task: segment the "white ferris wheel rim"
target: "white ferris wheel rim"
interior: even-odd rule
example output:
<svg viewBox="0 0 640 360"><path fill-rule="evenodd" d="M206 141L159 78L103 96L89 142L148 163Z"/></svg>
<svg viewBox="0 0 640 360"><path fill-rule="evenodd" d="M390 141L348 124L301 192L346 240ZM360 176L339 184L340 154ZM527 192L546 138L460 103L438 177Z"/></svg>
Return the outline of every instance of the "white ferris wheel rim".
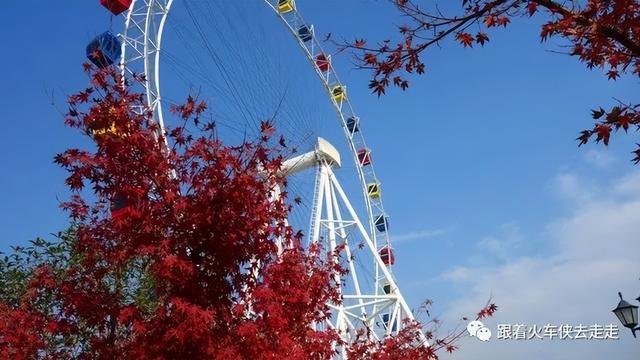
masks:
<svg viewBox="0 0 640 360"><path fill-rule="evenodd" d="M334 107L353 159L354 159L362 193L364 198L368 225L368 234L364 234L365 230L362 226L363 235L370 238L377 262L382 265L378 251L385 247L390 247L387 218L383 207L381 193L375 198L369 195L368 185L374 183L380 188L380 183L375 174L373 163L366 164L358 158L358 149L367 149L359 120L347 95L341 100L336 100L332 95L333 86L338 85L342 86L346 95L346 85L340 81L329 59L329 70L321 71L316 64L316 54L327 54L311 30L311 45L306 45L297 32L300 25L310 26L303 19L292 0L293 7L292 11L282 12L278 10L278 0L263 0L285 25L300 47L320 79ZM174 0L133 0L131 5L125 16L125 27L120 36L122 40L122 51L120 67L123 74L144 74L142 82L145 89L146 101L153 114L153 120L157 122L160 128L164 133L164 122L162 110L162 98L160 94L160 62L162 38L164 28ZM364 296L360 294L352 298L360 297L360 305L364 299L379 298L389 298L389 296L378 295L380 285L378 281L385 277L393 286L393 295L406 317L413 319L413 315L397 287L390 268L375 266L375 274L376 294ZM402 326L399 318L394 320L401 310L394 310L391 320L388 324L386 332L397 331ZM348 118L355 118L358 130L350 132L347 125ZM376 231L376 222L382 216L385 231L380 233ZM396 321L399 326L392 331L391 324ZM423 342L428 345L424 334L420 332ZM368 320L372 325L374 320L371 313L372 319ZM382 241L377 241L380 235ZM349 299L346 294L343 299Z"/></svg>

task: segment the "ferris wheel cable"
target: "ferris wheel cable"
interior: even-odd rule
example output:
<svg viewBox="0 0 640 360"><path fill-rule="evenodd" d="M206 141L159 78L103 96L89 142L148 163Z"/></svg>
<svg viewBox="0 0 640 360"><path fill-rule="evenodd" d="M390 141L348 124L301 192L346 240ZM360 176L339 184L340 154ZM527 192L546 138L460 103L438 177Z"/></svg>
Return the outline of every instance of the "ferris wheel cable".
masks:
<svg viewBox="0 0 640 360"><path fill-rule="evenodd" d="M282 109L282 102L287 95L287 89L288 85L285 84L281 95L279 95L280 99L276 108L277 111L272 115L268 117L274 121L278 120L278 116ZM259 83L259 79L256 79L251 72L241 72L239 75L244 78L240 80L244 82L247 80L255 84ZM254 104L260 102L264 104L266 101L262 101L261 97L256 97L256 95L253 91L248 93L249 99L249 103ZM270 88L269 92L274 93L279 93L273 83L273 81L267 81L265 82ZM242 63L242 67L245 68L249 65L244 62L245 58L241 56L239 62ZM226 43L226 46L230 46L224 37L221 39ZM257 74L267 73L267 69L263 69L263 71ZM219 31L216 27L215 31ZM287 120L286 116L284 119Z"/></svg>
<svg viewBox="0 0 640 360"><path fill-rule="evenodd" d="M255 73L260 75L272 73L273 66L269 67L265 65L266 60L270 60L272 58L264 53L263 47L251 47L258 51L257 59L261 59L261 67L256 69ZM236 49L226 37L221 37L222 40L227 48L235 50ZM246 74L246 77L252 80L255 78L254 72L239 72L241 76ZM223 33L217 25L217 21L212 21L211 23L214 28L215 33ZM304 121L309 118L306 116L299 116L297 119L298 123L292 125L298 128L300 120ZM249 38L248 43L255 44L260 42L254 36ZM255 92L249 92L249 96L253 99L255 99ZM270 79L265 83L271 85L274 81ZM239 55L245 52L239 50L234 52ZM227 19L227 23L232 25L235 22L229 22L228 17L224 17ZM275 70L279 70L282 66L275 66ZM243 63L243 67L247 68L248 64ZM244 61L245 57L240 56L241 61ZM293 110L299 110L299 107L294 107ZM309 128L308 121L307 122L306 128ZM232 33L236 33L232 27ZM249 35L255 32L249 31ZM276 75L276 79L281 78ZM287 86L285 83L285 92ZM240 41L244 41L243 37ZM258 65L254 61L253 64ZM239 39L233 39L237 41Z"/></svg>
<svg viewBox="0 0 640 360"><path fill-rule="evenodd" d="M213 34L222 34L223 32L219 26L220 21L216 21L214 14L227 14L222 17L222 22L230 28L233 34L249 34L250 36L248 43L253 44L258 44L262 42L254 35L267 33L264 31L252 31L248 30L250 24L244 16L235 16L231 14L228 8L222 8L223 2L202 2L201 5L207 8L207 12L211 21L204 22L211 27ZM247 50L231 45L238 42L237 35L233 42L226 37L220 37L220 39L226 49L237 57L244 59L241 55ZM270 60L272 57L266 54L263 47L251 47L259 52L258 57L261 61L261 66L266 60ZM264 74L268 73L263 66L256 68L256 74ZM251 72L241 72L240 75L246 74L247 77L253 79L255 73ZM255 94L251 91L248 95L255 99ZM274 69L278 70L283 67L277 65ZM212 8L212 4L216 6L215 10ZM300 119L308 119L305 117L300 117ZM260 24L254 21L253 24ZM237 28L236 24L241 24ZM254 62L255 66L259 63ZM236 5L233 9L237 9ZM240 29L244 30L241 33Z"/></svg>
<svg viewBox="0 0 640 360"><path fill-rule="evenodd" d="M222 46L226 53L237 53L233 47L228 43L224 37L220 37L221 42ZM215 34L220 32L215 26L217 22L212 18L209 19L209 21L204 21L205 25L209 25L213 27L211 31ZM242 96L243 100L246 95L251 97L247 103L255 104L256 100L253 93L249 92L248 94L243 94ZM233 77L229 76L230 82L236 79L238 79L238 75L242 75L242 73L239 74L236 72ZM251 109L247 109L253 119L257 118L256 114L252 113ZM244 103L238 103L237 106L245 108L246 107ZM240 56L235 56L240 62L244 59ZM223 66L224 66L224 62L220 60L216 60ZM224 69L226 72L227 70L225 67Z"/></svg>
<svg viewBox="0 0 640 360"><path fill-rule="evenodd" d="M173 61L178 65L185 68L183 70L187 71L205 81L211 82L209 75L198 70L189 64L185 61L179 60L178 56L174 55L172 52L165 49L163 53L167 57ZM183 44L188 45L180 29L176 27L174 31L183 42ZM185 52L193 54L193 50L188 47ZM193 60L198 63L199 59L193 55L192 55ZM184 81L186 83L192 83L185 78ZM199 68L204 68L203 64L196 64L201 66Z"/></svg>
<svg viewBox="0 0 640 360"><path fill-rule="evenodd" d="M294 182L295 185L290 187L295 190L293 192L297 194L303 194L304 198L305 196L303 191L300 191L299 186ZM307 141L312 135L311 131L310 133L309 131L302 140L303 143ZM296 106L294 109L298 109ZM166 52L165 55L167 55ZM308 210L308 207L307 208Z"/></svg>
<svg viewBox="0 0 640 360"><path fill-rule="evenodd" d="M204 75L197 71L187 64L183 66L188 69L199 77L202 78L206 76L206 79L202 79L208 83L210 84L213 82L210 77L210 75ZM184 43L188 43L187 42L181 30L179 30L181 39ZM175 57L172 53L168 52L165 51L165 55L167 55L172 58L176 58ZM300 117L300 119L305 119L308 117L304 116L306 117ZM224 92L224 89L220 89L219 93L220 92ZM293 126L299 127L299 123ZM252 91L248 94L253 95ZM298 107L297 108L293 108L297 110L300 108ZM268 85L271 82L267 82ZM309 128L309 125L305 127ZM241 59L244 60L243 56Z"/></svg>
<svg viewBox="0 0 640 360"><path fill-rule="evenodd" d="M241 134L246 132L246 128L244 129L237 127L237 121L232 120L230 119L226 121L224 117L220 116L216 116L215 122L218 127L223 127L233 131L237 134ZM163 99L171 105L179 105L183 102L163 95ZM309 136L305 139L308 140Z"/></svg>
<svg viewBox="0 0 640 360"><path fill-rule="evenodd" d="M198 71L194 69L187 63L178 61L172 53L165 51L165 55L170 65L175 72L175 73L179 74L185 84L191 85L191 81L188 81L184 75L182 75L182 69L186 70L194 76L198 77L204 82L210 85L214 85L214 82L209 76ZM237 121L230 121L225 125L236 130L242 132L243 130L228 124L237 123ZM225 123L223 121L217 121L217 123ZM218 93L224 92L223 90ZM218 117L218 120L222 118Z"/></svg>
<svg viewBox="0 0 640 360"><path fill-rule="evenodd" d="M232 92L234 98L237 103L246 106L246 104L242 101L242 97L240 97L237 90L233 84L229 80L229 75L226 70L223 64L221 64L219 58L213 49L207 38L204 34L200 25L189 6L189 1L185 1L185 7L204 45L206 45L206 48L214 63L220 72L223 76L223 80ZM245 121L251 121L254 125L257 131L259 128L259 126L249 113L249 116L244 112L243 106L239 106L239 108L244 117Z"/></svg>
<svg viewBox="0 0 640 360"><path fill-rule="evenodd" d="M219 126L224 127L237 133L241 133L245 132L245 129L238 128L237 126L233 126L238 123L234 121L225 121L220 117L216 117L215 123ZM183 104L183 100L177 100L165 95L162 99L169 105L175 105L177 106ZM174 68L171 63L167 64L177 73L179 72L179 67L175 66Z"/></svg>
<svg viewBox="0 0 640 360"><path fill-rule="evenodd" d="M167 63L172 70L182 78L186 80L186 78L182 73L180 70L183 66L175 64L172 61L167 59ZM231 127L233 126L229 125L229 124L233 123L237 124L237 121L233 121L225 122L222 117L217 117L217 123L227 123L225 124ZM178 105L182 104L185 100L176 101L178 100L169 99L171 103L171 105ZM190 85L191 88L193 84L185 80L185 84ZM245 131L236 127L234 128L239 131ZM203 82L206 82L206 80L202 78ZM193 76L197 77L198 76L194 74ZM168 99L166 96L163 98Z"/></svg>

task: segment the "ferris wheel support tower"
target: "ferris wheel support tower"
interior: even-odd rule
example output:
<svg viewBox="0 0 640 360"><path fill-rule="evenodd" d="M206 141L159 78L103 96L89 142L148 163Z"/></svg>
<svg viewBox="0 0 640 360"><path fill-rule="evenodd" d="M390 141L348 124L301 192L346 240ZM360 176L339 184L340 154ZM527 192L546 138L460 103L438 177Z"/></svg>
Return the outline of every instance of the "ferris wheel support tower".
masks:
<svg viewBox="0 0 640 360"><path fill-rule="evenodd" d="M357 330L364 328L371 337L380 340L385 336L400 332L405 319L414 320L413 314L404 299L388 267L379 255L376 247L365 226L361 221L333 170L341 166L340 153L327 141L319 137L314 150L284 162L283 167L283 175L289 175L312 168L316 168L316 177L309 239L309 243L316 244L324 241L331 253L339 246L344 247L344 257L347 263L350 283L349 292L341 289L342 303L328 305L333 311L333 317L328 319L326 326L337 330L346 344L354 340ZM377 272L382 274L380 282L385 284L383 293L362 291L359 276L354 260L352 247L355 238L363 239L364 245L373 256ZM328 239L321 239L320 233L326 234ZM347 213L343 216L341 209L346 209Z"/></svg>

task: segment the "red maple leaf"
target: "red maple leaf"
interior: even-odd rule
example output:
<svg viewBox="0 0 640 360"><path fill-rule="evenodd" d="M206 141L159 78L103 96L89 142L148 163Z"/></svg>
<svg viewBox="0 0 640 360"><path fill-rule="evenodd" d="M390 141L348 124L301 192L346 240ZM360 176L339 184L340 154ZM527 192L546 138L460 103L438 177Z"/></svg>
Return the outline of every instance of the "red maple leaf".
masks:
<svg viewBox="0 0 640 360"><path fill-rule="evenodd" d="M364 47L366 45L366 41L363 39L359 39L355 41L353 45L358 48Z"/></svg>
<svg viewBox="0 0 640 360"><path fill-rule="evenodd" d="M490 40L487 34L482 32L478 32L476 36L476 42L482 45L483 45Z"/></svg>
<svg viewBox="0 0 640 360"><path fill-rule="evenodd" d="M458 32L456 35L456 39L465 47L472 47L474 39L472 35L468 33L462 32Z"/></svg>

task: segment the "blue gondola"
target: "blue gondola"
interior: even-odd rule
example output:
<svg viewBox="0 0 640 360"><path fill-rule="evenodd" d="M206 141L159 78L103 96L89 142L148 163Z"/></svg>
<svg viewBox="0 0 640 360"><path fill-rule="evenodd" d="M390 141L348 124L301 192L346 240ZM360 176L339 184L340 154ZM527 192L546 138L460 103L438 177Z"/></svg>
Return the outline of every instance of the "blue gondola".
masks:
<svg viewBox="0 0 640 360"><path fill-rule="evenodd" d="M116 195L112 201L111 204L110 208L111 212L111 217L114 219L118 218L124 215L128 214L130 206L127 203L126 198L122 195Z"/></svg>
<svg viewBox="0 0 640 360"><path fill-rule="evenodd" d="M383 290L385 294L391 294L391 285L387 283L383 285Z"/></svg>
<svg viewBox="0 0 640 360"><path fill-rule="evenodd" d="M387 217L383 215L379 215L376 219L375 221L375 225L378 231L381 232L386 232L388 228L388 219Z"/></svg>
<svg viewBox="0 0 640 360"><path fill-rule="evenodd" d="M390 314L388 313L384 313L386 314L382 314L382 318L385 330L386 329L387 329L389 325L390 319ZM397 321L394 321L394 323L392 326L392 327L391 331L394 332L397 330Z"/></svg>
<svg viewBox="0 0 640 360"><path fill-rule="evenodd" d="M312 27L308 27L307 25L302 25L298 30L298 35L300 39L304 42L307 42L313 39L313 32Z"/></svg>
<svg viewBox="0 0 640 360"><path fill-rule="evenodd" d="M347 127L350 133L352 134L359 131L359 118L353 117L351 117L347 119Z"/></svg>
<svg viewBox="0 0 640 360"><path fill-rule="evenodd" d="M99 68L105 68L115 63L121 57L121 43L119 39L109 31L106 31L95 38L86 46L86 55L89 60Z"/></svg>

